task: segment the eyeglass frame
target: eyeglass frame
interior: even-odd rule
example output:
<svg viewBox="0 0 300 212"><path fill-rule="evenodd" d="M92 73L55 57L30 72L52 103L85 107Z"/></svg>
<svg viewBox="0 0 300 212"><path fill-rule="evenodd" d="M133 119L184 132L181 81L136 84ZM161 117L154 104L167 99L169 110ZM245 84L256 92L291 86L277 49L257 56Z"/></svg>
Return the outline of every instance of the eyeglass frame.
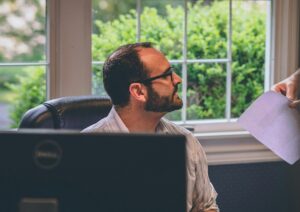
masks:
<svg viewBox="0 0 300 212"><path fill-rule="evenodd" d="M161 78L169 76L171 76L171 80L173 83L173 76L174 70L173 70L174 68L173 67L169 67L165 72L159 75L152 77L140 80L135 80L134 83L139 83L146 84L150 83L155 80Z"/></svg>

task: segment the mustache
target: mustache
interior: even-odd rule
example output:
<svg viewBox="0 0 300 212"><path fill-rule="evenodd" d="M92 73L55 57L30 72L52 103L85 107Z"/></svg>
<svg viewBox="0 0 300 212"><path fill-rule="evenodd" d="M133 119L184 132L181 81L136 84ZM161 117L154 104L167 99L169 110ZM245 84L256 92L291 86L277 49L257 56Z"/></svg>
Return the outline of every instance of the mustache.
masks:
<svg viewBox="0 0 300 212"><path fill-rule="evenodd" d="M178 90L178 85L177 83L174 87L173 96L175 95Z"/></svg>

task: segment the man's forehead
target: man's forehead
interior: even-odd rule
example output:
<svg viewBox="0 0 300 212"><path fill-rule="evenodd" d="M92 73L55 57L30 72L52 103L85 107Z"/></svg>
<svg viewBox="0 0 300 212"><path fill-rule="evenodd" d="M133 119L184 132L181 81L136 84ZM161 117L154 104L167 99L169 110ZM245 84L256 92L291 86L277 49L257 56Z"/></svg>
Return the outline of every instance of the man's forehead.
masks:
<svg viewBox="0 0 300 212"><path fill-rule="evenodd" d="M161 55L162 53L156 49L154 48L144 48L138 47L137 50L139 55L142 56L155 55L159 55L157 54Z"/></svg>
<svg viewBox="0 0 300 212"><path fill-rule="evenodd" d="M137 50L139 51L138 52L139 56L142 61L147 63L148 62L153 62L153 60L157 62L167 61L167 60L163 54L159 51L157 49L151 48L141 48Z"/></svg>
<svg viewBox="0 0 300 212"><path fill-rule="evenodd" d="M160 72L168 67L169 67L169 63L165 56L161 53L161 52L154 48L140 48L138 51L139 56L141 60L151 73L153 71Z"/></svg>

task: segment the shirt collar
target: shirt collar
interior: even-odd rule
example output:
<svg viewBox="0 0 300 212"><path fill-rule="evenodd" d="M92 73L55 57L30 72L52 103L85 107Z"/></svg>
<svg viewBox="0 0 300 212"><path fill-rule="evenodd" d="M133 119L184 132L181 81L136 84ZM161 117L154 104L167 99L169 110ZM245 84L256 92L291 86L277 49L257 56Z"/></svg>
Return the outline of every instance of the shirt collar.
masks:
<svg viewBox="0 0 300 212"><path fill-rule="evenodd" d="M113 106L108 116L108 117L113 119L114 121L115 119L115 123L121 132L125 132L129 133L129 130L124 123L116 111L114 107L115 106Z"/></svg>
<svg viewBox="0 0 300 212"><path fill-rule="evenodd" d="M116 124L118 128L121 132L125 132L129 133L129 130L124 123L118 114L113 106L108 116L110 118L111 118L116 121ZM155 130L156 133L167 134L168 134L168 131L164 124L163 119L161 119L158 124Z"/></svg>
<svg viewBox="0 0 300 212"><path fill-rule="evenodd" d="M166 134L170 133L169 132L164 123L165 123L164 118L162 118L159 122L155 130L156 133Z"/></svg>

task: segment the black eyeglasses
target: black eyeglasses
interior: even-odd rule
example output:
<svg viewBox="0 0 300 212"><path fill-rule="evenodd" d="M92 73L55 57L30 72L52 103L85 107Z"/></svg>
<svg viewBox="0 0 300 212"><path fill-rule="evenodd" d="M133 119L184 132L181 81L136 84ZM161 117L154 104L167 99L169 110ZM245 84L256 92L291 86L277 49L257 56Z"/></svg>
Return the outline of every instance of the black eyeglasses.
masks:
<svg viewBox="0 0 300 212"><path fill-rule="evenodd" d="M138 83L142 83L144 84L152 82L154 80L165 77L170 76L171 76L171 80L173 83L173 68L171 67L169 67L165 72L159 75L152 77L141 80L137 80L133 82Z"/></svg>

